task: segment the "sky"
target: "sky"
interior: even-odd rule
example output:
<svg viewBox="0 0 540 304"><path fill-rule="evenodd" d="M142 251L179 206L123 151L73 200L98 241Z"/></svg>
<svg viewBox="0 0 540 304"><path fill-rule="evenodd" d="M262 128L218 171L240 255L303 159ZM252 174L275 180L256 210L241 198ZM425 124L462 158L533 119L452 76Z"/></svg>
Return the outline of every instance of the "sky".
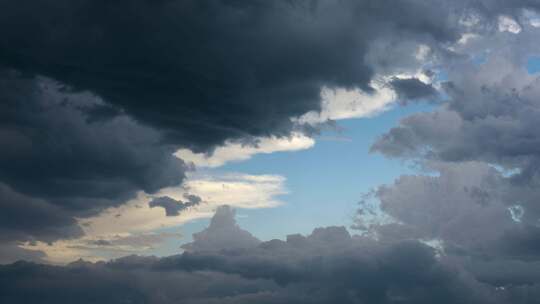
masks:
<svg viewBox="0 0 540 304"><path fill-rule="evenodd" d="M329 130L315 137L316 145L307 149L290 152L277 152L269 154L256 154L249 160L230 163L215 169L208 170L207 174L218 174L226 172L239 172L255 175L271 174L286 177L285 187L288 192L278 197L284 204L278 207L269 209L239 210L239 222L257 237L266 240L277 238L283 239L287 234L298 233L306 234L320 226L348 226L352 225L357 205L363 195L379 185L392 182L399 175L415 171L412 165L399 160L389 160L380 155L369 152L369 148L379 135L388 130L406 115L415 112L430 110L431 106L420 105L405 108L398 106L376 115L378 117L351 119L340 121L340 130Z"/></svg>
<svg viewBox="0 0 540 304"><path fill-rule="evenodd" d="M540 139L537 129L540 111L540 3L535 0L377 0L249 0L18 0L0 0L0 273L0 302L10 303L535 303L540 296Z"/></svg>

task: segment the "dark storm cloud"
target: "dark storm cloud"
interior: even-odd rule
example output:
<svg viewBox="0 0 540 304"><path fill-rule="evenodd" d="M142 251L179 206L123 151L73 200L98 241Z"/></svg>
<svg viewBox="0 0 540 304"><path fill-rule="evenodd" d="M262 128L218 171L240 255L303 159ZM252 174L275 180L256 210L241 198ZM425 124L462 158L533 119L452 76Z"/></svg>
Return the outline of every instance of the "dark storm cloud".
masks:
<svg viewBox="0 0 540 304"><path fill-rule="evenodd" d="M359 87L368 90L374 67L364 61L364 57L372 41L379 39L394 39L394 45L405 40L431 44L454 41L459 38L458 26L445 10L448 6L445 2L429 3L422 1L227 1L223 0L185 1L30 1L15 4L10 1L0 1L0 64L30 73L48 76L77 89L88 90L143 122L166 131L170 140L196 150L211 148L227 139L274 134L286 135L291 127L290 118L320 108L319 93L321 86ZM94 111L95 115L109 116L115 112ZM405 57L411 54L394 54L398 57Z"/></svg>
<svg viewBox="0 0 540 304"><path fill-rule="evenodd" d="M66 238L83 235L81 229L77 226L74 218L67 212L61 208L43 200L25 196L14 191L5 185L0 183L0 207L2 211L0 214L0 241L28 240L37 239L48 241L54 240L58 238Z"/></svg>
<svg viewBox="0 0 540 304"><path fill-rule="evenodd" d="M3 70L0 75L0 147L0 204L3 210L0 223L2 239L39 240L51 241L58 238L78 236L82 233L73 218L94 214L106 207L117 205L132 197L140 190L152 193L163 187L180 184L184 177L185 168L182 162L173 156L174 148L160 142L159 132L140 125L124 115L106 121L90 120L85 110L101 106L104 102L88 92L71 93L57 83L49 79L23 75L17 72Z"/></svg>
<svg viewBox="0 0 540 304"><path fill-rule="evenodd" d="M156 198L149 202L149 205L151 208L158 207L164 208L166 212L166 216L178 216L182 211L195 206L199 205L201 202L201 198L195 195L187 195L184 197L188 200L184 202L179 200L175 200L167 196L161 197Z"/></svg>
<svg viewBox="0 0 540 304"><path fill-rule="evenodd" d="M351 237L343 227L317 228L310 236L292 235L285 241L275 240L241 248L224 249L204 247L203 251L195 250L180 255L163 258L130 256L106 263L90 263L79 261L64 267L48 266L21 262L0 267L0 298L1 302L18 303L30 302L35 303L116 303L120 302L141 303L361 303L502 303L494 287L477 281L452 264L437 258L433 249L416 241L381 243L365 238ZM239 229L230 215L230 209L221 208L214 219L225 230Z"/></svg>

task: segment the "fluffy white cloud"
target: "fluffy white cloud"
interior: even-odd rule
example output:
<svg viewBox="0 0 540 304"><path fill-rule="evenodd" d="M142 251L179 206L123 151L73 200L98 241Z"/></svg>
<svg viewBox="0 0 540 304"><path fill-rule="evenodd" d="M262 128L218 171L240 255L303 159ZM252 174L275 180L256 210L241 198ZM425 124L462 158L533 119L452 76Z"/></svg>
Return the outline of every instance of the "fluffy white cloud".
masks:
<svg viewBox="0 0 540 304"><path fill-rule="evenodd" d="M356 118L369 117L379 113L387 109L392 102L396 99L396 94L390 87L376 83L370 84L375 88L375 92L371 94L364 92L359 89L351 89L322 87L321 94L322 103L320 112L312 111L292 120L301 124L309 124L313 125L331 120L336 120Z"/></svg>
<svg viewBox="0 0 540 304"><path fill-rule="evenodd" d="M208 167L212 168L221 166L228 162L242 161L249 159L256 154L263 153L267 154L276 152L287 151L295 151L307 149L313 147L315 143L314 139L299 133L294 133L289 137L270 137L257 139L256 143L252 145L235 142L228 142L223 146L216 148L214 152L210 155L203 153L195 153L188 149L181 149L176 152L175 155L185 161L193 163L197 167Z"/></svg>
<svg viewBox="0 0 540 304"><path fill-rule="evenodd" d="M498 27L499 31L503 32L506 31L514 34L518 34L522 30L520 25L519 25L517 21L510 17L509 16L501 15L498 19Z"/></svg>

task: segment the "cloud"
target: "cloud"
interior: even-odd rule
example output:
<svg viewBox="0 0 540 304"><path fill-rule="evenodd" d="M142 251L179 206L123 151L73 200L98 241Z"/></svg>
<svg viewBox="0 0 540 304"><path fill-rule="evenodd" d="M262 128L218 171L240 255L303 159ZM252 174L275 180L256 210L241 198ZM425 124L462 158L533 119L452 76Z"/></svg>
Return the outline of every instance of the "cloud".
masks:
<svg viewBox="0 0 540 304"><path fill-rule="evenodd" d="M395 95L392 89L386 88L377 88L373 93L367 93L357 89L350 90L341 88L333 89L326 87L321 90L322 107L320 111L311 111L306 113L299 117L294 119L295 122L302 124L315 125L330 121L355 118L368 117L374 115L387 109L391 103L395 100Z"/></svg>
<svg viewBox="0 0 540 304"><path fill-rule="evenodd" d="M0 206L2 210L0 217L0 233L1 231L0 241L32 240L39 239L50 242L59 238L68 238L82 236L82 231L76 224L76 220L66 211L46 201L29 197L16 192L4 184L0 183Z"/></svg>
<svg viewBox="0 0 540 304"><path fill-rule="evenodd" d="M388 243L412 240L421 240L436 250L438 258L458 267L472 280L493 287L492 293L497 299L490 300L496 303L533 303L540 284L540 278L536 274L540 252L538 245L539 227L512 215L511 209L519 206L510 189L514 186L511 177L495 167L482 162L465 162L453 163L426 161L428 172L423 175L407 175L399 177L393 184L381 186L372 193L382 213L391 218L378 221L369 218L369 212L359 212L357 227L362 228L362 235L376 239L379 243Z"/></svg>
<svg viewBox="0 0 540 304"><path fill-rule="evenodd" d="M520 25L512 18L508 16L501 15L498 19L498 25L499 31L504 32L509 32L514 34L518 34L522 30Z"/></svg>
<svg viewBox="0 0 540 304"><path fill-rule="evenodd" d="M36 239L46 241L68 237L66 227L74 226L75 218L93 215L108 207L118 205L135 196L136 192L142 190L153 193L164 187L180 184L184 178L186 168L181 160L174 157L170 146L160 143L160 135L153 130L142 126L124 115L107 121L89 121L84 109L101 106L104 102L88 92L66 93L59 84L49 79L30 77L15 72L3 70L0 74L1 97L3 101L0 110L2 121L0 125L0 146L7 147L0 152L1 204L8 212L0 227L13 230L13 234L24 234L20 241ZM78 227L70 230L76 235Z"/></svg>
<svg viewBox="0 0 540 304"><path fill-rule="evenodd" d="M27 250L21 247L19 242L3 242L0 248L0 265L13 263L21 260L39 262L43 263L47 262L44 259L45 255L43 252L37 251Z"/></svg>
<svg viewBox="0 0 540 304"><path fill-rule="evenodd" d="M508 187L508 180L498 171L492 167L483 163L469 162L456 164L432 163L431 168L437 175L408 175L399 177L393 184L379 187L374 194L380 205L381 211L392 218L393 222L386 226L375 226L374 228L380 237L394 239L409 239L436 240L441 241L443 246L450 248L454 247L480 254L501 254L495 250L498 242L507 242L505 235L521 226L512 217L505 192ZM362 213L358 220L360 225L364 217ZM495 222L498 226L494 227L490 224Z"/></svg>
<svg viewBox="0 0 540 304"><path fill-rule="evenodd" d="M288 135L292 126L291 117L298 117L307 112L320 110L320 89L324 86L330 88L359 88L369 91L376 64L363 60L372 43L381 37L400 43L404 41L433 45L451 42L459 38L459 28L445 11L451 6L443 1L426 3L421 1L382 1L377 6L368 1L313 2L263 1L149 1L143 0L106 3L85 0L81 2L41 0L23 5L12 5L8 2L2 2L0 42L0 64L15 69L52 78L77 90L88 90L140 122L165 132L168 140L197 152L203 152L230 139L239 139L249 136L261 137Z"/></svg>
<svg viewBox="0 0 540 304"><path fill-rule="evenodd" d="M311 141L305 138L292 146L281 147L280 140L303 128L297 124L317 124L332 120L368 116L383 110L393 100L394 91L383 80L393 75L414 74L429 64L439 63L454 57L447 49L461 38L463 33L483 33L503 15L519 20L523 9L534 12L539 6L529 1L506 2L482 1L462 11L462 1L381 1L376 6L369 1L303 1L296 3L285 1L154 1L140 0L109 3L88 0L78 1L25 0L26 5L0 1L0 65L1 69L0 144L5 148L0 153L0 182L20 194L58 207L69 217L88 217L132 199L140 190L152 194L163 188L181 184L189 168L171 153L188 148L195 156L225 145L215 158L194 159L211 167L237 158L230 155L238 151L237 143L256 138L269 145L236 154L244 160L254 153L305 148ZM474 26L465 26L460 20L472 11L478 19ZM30 235L22 241L39 236Z"/></svg>
<svg viewBox="0 0 540 304"><path fill-rule="evenodd" d="M151 247L170 235L155 236L148 230L179 225L191 219L209 216L218 203L251 209L280 205L279 195L284 194L284 177L237 175L185 179L190 167L172 154L183 148L185 157L210 167L263 152L304 148L313 143L302 136L297 145L280 146L283 139L328 121L373 115L385 109L399 95L410 98L431 93L425 80L431 69L448 69L448 83L441 87L449 100L432 113L415 113L378 140L372 149L390 156L408 158L439 166L434 169L441 176L406 176L377 192L383 210L397 221L376 226L379 239L351 238L343 228L316 230L310 237L293 236L288 242L272 241L239 250L186 254L168 259L127 258L118 262L71 266L89 268L82 283L71 269L20 263L0 268L1 301L58 302L55 291L69 283L71 294L61 293L68 302L174 301L233 302L445 302L463 303L530 302L526 295L538 293L538 281L530 277L526 287L512 281L512 276L500 287L500 279L478 282L473 271L467 270L461 258L476 261L476 255L495 256L508 266L510 257L521 261L538 258L539 170L537 127L538 80L519 66L538 46L531 13L540 8L536 0L429 1L287 1L171 0L157 1L25 0L18 4L0 0L0 201L5 212L0 222L2 259L9 262L14 254L37 260L62 262L77 256L96 260L118 256L132 250ZM177 207L186 190L208 203L188 210ZM463 64L481 50L491 54L502 42L504 51L491 56L486 64ZM443 256L417 239L432 238L445 244ZM169 279L195 284L153 293ZM255 139L261 142L258 148L239 149L238 145ZM514 205L524 209L519 221L510 216ZM517 172L506 177L488 165ZM198 240L211 240L214 232L210 227ZM154 204L165 208L150 208L148 200L168 196ZM501 222L503 227L489 230L488 222ZM102 247L110 248L106 257L95 252ZM46 286L27 283L29 275ZM201 157L215 149L215 156Z"/></svg>
<svg viewBox="0 0 540 304"><path fill-rule="evenodd" d="M187 179L183 187L176 187L166 188L157 193L158 197L166 196L177 201L182 200L186 194L198 196L204 203L184 211L178 216L168 217L162 208L151 208L147 203L155 198L141 193L138 197L121 206L110 208L93 217L80 219L80 222L87 234L125 233L132 231L149 231L162 227L170 227L183 224L186 220L211 216L214 208L226 201L228 205L240 208L266 208L278 206L282 203L277 197L286 193L284 177L267 175L227 174L223 175L201 176L194 175Z"/></svg>
<svg viewBox="0 0 540 304"><path fill-rule="evenodd" d="M166 216L179 216L180 212L188 208L199 205L201 202L201 198L195 195L189 195L187 194L183 196L188 200L185 202L179 201L166 196L158 197L149 202L150 208L159 207L164 208L166 212Z"/></svg>
<svg viewBox="0 0 540 304"><path fill-rule="evenodd" d="M403 79L395 78L391 80L390 84L401 98L405 100L410 100L423 99L437 96L437 91L429 84L427 84L416 78L407 78Z"/></svg>
<svg viewBox="0 0 540 304"><path fill-rule="evenodd" d="M538 194L535 188L538 183L539 170L537 152L540 145L540 139L534 131L540 107L538 103L540 92L538 84L539 79L534 75L528 74L525 68L495 54L484 64L478 67L466 65L449 74L449 81L444 88L450 99L435 111L431 112L414 114L402 120L401 124L382 136L372 147L372 151L378 151L390 156L453 162L475 161L498 165L507 170L516 171L508 180L509 203L518 202L526 209L525 221L537 221L540 209L537 204Z"/></svg>
<svg viewBox="0 0 540 304"><path fill-rule="evenodd" d="M196 236L194 244L209 244L184 254L163 258L130 256L106 263L102 262L94 264L81 261L63 267L40 265L22 262L0 267L0 300L15 303L40 300L58 303L65 301L112 303L120 301L154 303L281 303L402 303L420 303L427 302L450 303L498 303L508 292L499 294L495 287L479 282L449 261L439 260L430 247L415 241L396 242L383 244L365 238L351 237L343 227L318 228L310 236L290 235L286 241L274 240L257 244L253 239L247 247L234 249L220 246L224 240L230 240L229 245L235 245L239 239L245 239L249 234L234 225L232 209L223 206L217 212L209 228ZM217 228L232 229L232 235L214 238L209 235L221 234ZM30 276L33 282L43 280L43 284L29 284ZM70 289L64 289L69 282Z"/></svg>
<svg viewBox="0 0 540 304"><path fill-rule="evenodd" d="M234 222L234 210L226 206L218 208L208 228L194 235L194 241L186 246L187 252L163 258L136 256L132 255L107 262L90 263L82 260L63 266L53 266L22 262L0 266L0 298L3 302L18 303L38 301L60 303L75 301L79 303L116 303L120 301L148 303L293 303L497 303L534 303L540 280L537 261L523 261L501 257L488 259L453 251L438 254L434 248L414 239L380 239L363 236L351 236L344 227L317 228L309 235L289 235L285 241L277 240L261 242ZM450 200L456 195L471 196L474 201L482 198L472 191L462 190L463 176L475 185L485 183L493 172L479 164L471 163L458 168L443 167L437 182L422 181L425 177L406 177L409 181L397 182L390 191L401 192L405 184L419 182L424 188L411 187L416 194L404 199L404 204L413 203L425 196L428 201L435 198L429 194L452 184L443 194ZM406 220L410 218L406 206L395 207L387 198L392 195L384 192L385 209L397 217ZM443 211L437 219L443 227L455 221L455 215L471 212L460 207L447 216ZM473 231L469 239L474 240L480 236ZM96 245L108 246L112 243L108 241ZM425 211L430 213L443 205ZM475 226L472 222L464 226L468 228ZM474 215L478 221L481 217L479 213ZM432 185L436 190L428 190Z"/></svg>
<svg viewBox="0 0 540 304"><path fill-rule="evenodd" d="M217 251L225 249L251 248L257 246L260 242L259 240L246 231L239 228L235 220L235 211L226 205L218 207L215 214L212 219L208 228L200 232L193 235L194 242L182 245L182 249L183 249L189 252L200 251Z"/></svg>
<svg viewBox="0 0 540 304"><path fill-rule="evenodd" d="M241 208L269 208L278 206L282 203L277 196L288 193L284 186L285 178L278 176L266 175L226 174L222 175L203 176L193 175L188 178L183 187L172 187L163 189L154 196L139 192L137 197L117 207L110 207L91 217L77 218L76 226L84 233L70 239L62 239L49 243L40 241L32 242L25 242L18 245L32 253L39 252L43 254L42 260L50 263L61 264L73 261L82 258L92 261L106 260L123 256L130 253L165 254L172 254L177 250L163 245L168 242L176 235L163 234L162 229L174 229L181 230L181 225L194 220L211 217L216 207L225 202L231 206ZM183 210L176 216L167 216L166 210L162 208L153 208L148 204L157 197L168 197L172 200L179 201L184 201L192 195L201 198L201 203ZM126 240L152 239L152 243L137 241L127 245ZM109 246L99 246L100 241L110 242ZM192 202L197 200L193 197Z"/></svg>
<svg viewBox="0 0 540 304"><path fill-rule="evenodd" d="M539 48L528 43L532 36L538 35L538 30L526 24L518 31L511 28L504 29L514 33L499 32L495 24L496 34L463 41L454 51L469 53L471 57L454 59L448 70L446 82L440 87L445 96L434 110L409 115L375 142L371 150L412 162L420 169L419 174L401 176L392 184L379 187L370 194L377 206L375 212L362 206L356 223L365 235L374 237L381 242L393 242L412 239L421 240L436 249L441 259L449 260L477 281L495 288L500 303L533 303L539 291L540 282L535 273L540 255L538 221L540 217L538 203L538 137L533 123L538 120L539 78L528 73L525 64L529 57L537 52ZM385 216L378 223L368 216L378 212ZM501 10L507 12L514 9L506 7Z"/></svg>
<svg viewBox="0 0 540 304"><path fill-rule="evenodd" d="M224 145L216 148L210 153L195 153L188 149L180 149L174 154L178 157L188 163L192 163L197 167L211 167L209 168L219 167L229 162L236 162L250 159L253 155L262 153L267 154L285 151L297 151L311 148L316 144L314 139L300 133L293 133L289 136L281 137L274 136L266 138L257 138L252 141L242 142L228 142Z"/></svg>
<svg viewBox="0 0 540 304"><path fill-rule="evenodd" d="M373 45L387 39L406 48L426 44L434 53L440 43L451 43L459 37L459 26L437 5L404 1L385 1L373 7L370 1L315 2L307 1L293 4L288 1L153 1L142 0L107 3L100 1L40 0L14 5L8 1L0 1L0 119L0 145L7 148L0 150L0 182L16 193L60 210L58 228L77 218L87 218L131 200L141 191L153 194L164 188L182 184L189 167L172 154L180 149L188 149L196 160L208 166L217 166L228 161L248 158L255 153L306 148L313 144L311 140L295 133L300 129L295 119L307 113L318 121L362 116L377 112L388 103L390 93L372 84L381 63L367 55L373 53ZM46 236L35 229L15 232L22 242L36 240L47 242L67 235ZM395 53L391 60L403 69L418 69L422 62ZM239 151L236 143L254 139L260 140L261 147ZM201 159L198 153L207 153L217 148L216 157ZM360 95L365 101L352 105L345 99ZM290 147L281 140L288 137L292 138ZM429 10L430 14L417 14L418 9Z"/></svg>

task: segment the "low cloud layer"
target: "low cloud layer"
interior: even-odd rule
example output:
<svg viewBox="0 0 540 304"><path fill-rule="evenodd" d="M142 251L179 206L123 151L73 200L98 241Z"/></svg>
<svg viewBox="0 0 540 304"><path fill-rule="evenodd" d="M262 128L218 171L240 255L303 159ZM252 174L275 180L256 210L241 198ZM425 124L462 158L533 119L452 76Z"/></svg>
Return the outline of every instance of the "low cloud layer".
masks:
<svg viewBox="0 0 540 304"><path fill-rule="evenodd" d="M238 229L234 220L234 213L227 207L220 207L207 230L195 235L190 251L183 254L164 258L130 256L109 262L95 264L79 261L63 267L40 265L22 262L0 267L0 301L15 303L29 302L50 303L116 303L120 302L141 303L392 303L504 303L531 303L538 290L534 285L512 286L504 290L485 278L486 274L482 273L483 264L478 265L478 276L489 282L478 281L476 273L468 271L451 259L437 257L434 249L417 241L378 242L369 238L351 237L344 227L317 228L310 236L290 235L286 241L276 240L260 243L254 239L246 243L249 233ZM224 241L229 245L225 248L218 244ZM43 283L34 284L37 280Z"/></svg>

